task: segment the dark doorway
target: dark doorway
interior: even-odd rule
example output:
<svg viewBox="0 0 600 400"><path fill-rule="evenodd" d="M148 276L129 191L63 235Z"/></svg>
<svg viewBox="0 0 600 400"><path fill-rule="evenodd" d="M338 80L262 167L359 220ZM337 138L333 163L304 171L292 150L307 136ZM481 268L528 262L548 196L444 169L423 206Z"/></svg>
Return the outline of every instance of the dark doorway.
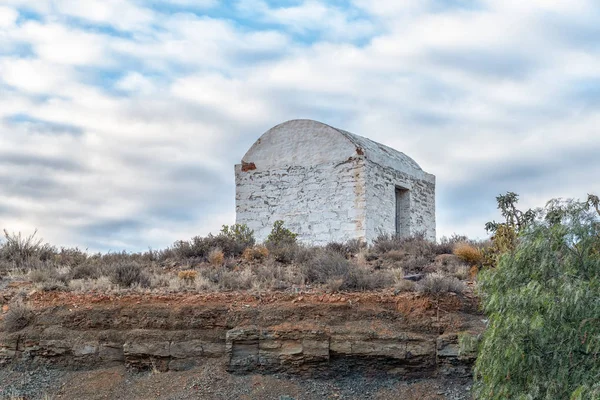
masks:
<svg viewBox="0 0 600 400"><path fill-rule="evenodd" d="M405 237L410 235L410 193L408 189L400 187L396 187L395 191L396 205L396 235L400 237Z"/></svg>

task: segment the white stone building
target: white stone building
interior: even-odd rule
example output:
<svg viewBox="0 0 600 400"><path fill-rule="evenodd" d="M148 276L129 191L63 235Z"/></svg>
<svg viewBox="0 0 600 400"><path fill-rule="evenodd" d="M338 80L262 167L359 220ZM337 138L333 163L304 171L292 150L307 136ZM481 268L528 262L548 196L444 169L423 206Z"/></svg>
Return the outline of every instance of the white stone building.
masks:
<svg viewBox="0 0 600 400"><path fill-rule="evenodd" d="M247 152L239 165L235 165L237 223L246 224L253 230L258 241L266 240L275 220L284 220L284 226L297 233L302 242L321 245L334 241L340 242L352 239L360 239L370 242L382 233L408 235L423 231L428 239L435 240L435 177L423 171L417 163L403 153L360 136L311 120L292 120L275 126L262 135Z"/></svg>

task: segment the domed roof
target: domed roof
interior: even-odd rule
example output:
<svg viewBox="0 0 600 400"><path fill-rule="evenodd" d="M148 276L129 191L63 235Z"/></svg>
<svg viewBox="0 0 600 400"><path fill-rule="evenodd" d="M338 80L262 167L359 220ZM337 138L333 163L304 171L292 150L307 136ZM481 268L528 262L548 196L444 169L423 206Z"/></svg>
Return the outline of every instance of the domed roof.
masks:
<svg viewBox="0 0 600 400"><path fill-rule="evenodd" d="M367 159L384 167L388 167L400 171L415 174L425 174L419 165L410 157L399 151L361 136L339 129L317 121L305 119L297 119L282 123L268 130L255 142L242 159L243 163L255 163L258 168L270 168L275 166L292 165L317 165L324 162L339 161L344 161L353 156L362 155Z"/></svg>

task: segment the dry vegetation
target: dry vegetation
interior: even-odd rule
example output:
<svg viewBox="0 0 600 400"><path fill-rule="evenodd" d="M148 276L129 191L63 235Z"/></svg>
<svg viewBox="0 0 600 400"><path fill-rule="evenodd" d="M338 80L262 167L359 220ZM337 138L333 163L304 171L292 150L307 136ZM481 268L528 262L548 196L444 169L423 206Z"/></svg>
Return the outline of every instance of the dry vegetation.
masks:
<svg viewBox="0 0 600 400"><path fill-rule="evenodd" d="M143 292L214 291L248 290L259 291L294 291L314 289L329 291L368 291L394 288L397 292L420 291L429 293L460 292L465 288L464 281L474 278L473 268L477 268L481 262L481 244L468 241L466 237L456 236L442 239L440 243L429 242L419 235L405 238L382 235L370 246L355 240L344 243L331 243L323 247L305 246L297 243L295 235L279 224L265 243L257 246L251 232L243 226L224 227L220 234L193 238L188 241L179 241L164 250L128 253L89 254L76 248L57 248L45 243L34 235L27 237L6 232L0 244L0 280L30 281L40 290L115 292L139 291Z"/></svg>

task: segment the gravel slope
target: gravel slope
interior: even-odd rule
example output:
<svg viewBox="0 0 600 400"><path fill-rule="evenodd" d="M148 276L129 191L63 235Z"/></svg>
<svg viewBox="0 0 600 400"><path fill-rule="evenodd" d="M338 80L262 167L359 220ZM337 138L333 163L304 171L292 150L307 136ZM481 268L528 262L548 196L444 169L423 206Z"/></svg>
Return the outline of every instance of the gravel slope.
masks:
<svg viewBox="0 0 600 400"><path fill-rule="evenodd" d="M233 375L225 372L217 362L209 362L203 367L183 372L149 372L133 373L121 367L106 368L90 371L70 371L43 368L27 371L17 368L0 368L0 399L129 399L133 400L164 399L174 400L195 399L244 400L248 399L275 400L359 399L448 400L470 400L469 392L470 384L469 380L443 380L431 379L406 382L394 377L372 377L359 375L335 379L309 379L272 375Z"/></svg>

